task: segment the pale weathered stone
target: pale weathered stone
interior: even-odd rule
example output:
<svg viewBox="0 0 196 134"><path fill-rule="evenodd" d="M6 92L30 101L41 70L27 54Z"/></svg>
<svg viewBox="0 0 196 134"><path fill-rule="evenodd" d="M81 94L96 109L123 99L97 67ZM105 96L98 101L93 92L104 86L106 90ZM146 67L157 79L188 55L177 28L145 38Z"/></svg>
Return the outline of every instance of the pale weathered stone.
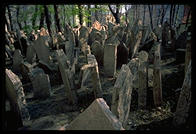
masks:
<svg viewBox="0 0 196 134"><path fill-rule="evenodd" d="M83 112L74 119L69 125L66 129L67 130L124 130L121 123L116 117L109 109L108 105L106 103L103 98L98 98Z"/></svg>
<svg viewBox="0 0 196 134"><path fill-rule="evenodd" d="M24 63L23 57L20 50L18 49L16 49L13 56L13 69L14 71L19 72L21 71L20 66L22 63L23 61Z"/></svg>
<svg viewBox="0 0 196 134"><path fill-rule="evenodd" d="M138 70L139 76L139 81L138 96L138 108L144 108L146 107L147 93L147 85L148 87L147 83L148 81L147 77L148 79L148 73L147 75L148 69L147 65L148 57L148 53L144 51L141 51L139 54L139 66Z"/></svg>
<svg viewBox="0 0 196 134"><path fill-rule="evenodd" d="M25 97L24 90L22 86L22 83L17 75L14 74L11 70L7 69L5 70L6 74L6 92L10 101L10 102L12 105L14 109L12 109L16 112L19 112L22 117L23 120L29 120L30 118L29 111L28 113L27 105Z"/></svg>
<svg viewBox="0 0 196 134"><path fill-rule="evenodd" d="M129 67L132 73L133 79L133 83L135 84L132 85L134 89L138 88L139 86L139 75L138 71L139 63L139 58L132 58L134 59L130 59L132 60L127 64Z"/></svg>
<svg viewBox="0 0 196 134"><path fill-rule="evenodd" d="M104 48L104 71L106 75L106 76L110 76L114 77L114 76L116 72L116 68L117 60L116 62L117 58L117 45L107 44L109 45L105 45Z"/></svg>
<svg viewBox="0 0 196 134"><path fill-rule="evenodd" d="M92 51L92 54L95 55L97 61L99 65L102 65L103 63L104 49L104 48L98 41L94 41L91 47Z"/></svg>
<svg viewBox="0 0 196 134"><path fill-rule="evenodd" d="M154 63L153 78L153 89L154 105L156 106L160 106L162 103L162 88L161 75L161 71L160 56L160 45L161 44L157 43L155 48L154 57Z"/></svg>
<svg viewBox="0 0 196 134"><path fill-rule="evenodd" d="M112 102L111 108L112 114L113 112L122 123L124 127L127 125L127 121L129 114L131 102L132 86L132 74L128 66L126 65L122 65L120 73L117 78L113 89Z"/></svg>
<svg viewBox="0 0 196 134"><path fill-rule="evenodd" d="M76 103L76 98L75 94L71 91L72 86L71 85L73 84L73 80L71 75L69 75L70 72L68 66L66 68L66 64L65 62L67 61L62 61L65 59L62 59L62 56L65 57L65 55L62 49L60 50L55 51L57 52L57 56L59 68L61 73L61 76L65 87L66 93L69 95L67 95L69 103L73 103L72 104Z"/></svg>
<svg viewBox="0 0 196 134"><path fill-rule="evenodd" d="M134 56L135 58L135 56L138 51L139 47L142 37L142 32L140 32L142 31L138 32L136 39L137 40L134 46L133 45L133 49L131 49L132 56L131 54L132 59Z"/></svg>
<svg viewBox="0 0 196 134"><path fill-rule="evenodd" d="M50 57L49 59L50 55L48 40L45 38L47 37L41 36L36 40L35 39L33 46L35 50L39 60L41 60L49 65L50 65Z"/></svg>
<svg viewBox="0 0 196 134"><path fill-rule="evenodd" d="M181 125L185 124L189 115L188 114L189 111L192 98L191 83L191 72L192 68L191 64L191 60L190 60L186 73L185 77L181 91L177 105L177 106L174 118L173 119L173 124L177 126L177 125Z"/></svg>

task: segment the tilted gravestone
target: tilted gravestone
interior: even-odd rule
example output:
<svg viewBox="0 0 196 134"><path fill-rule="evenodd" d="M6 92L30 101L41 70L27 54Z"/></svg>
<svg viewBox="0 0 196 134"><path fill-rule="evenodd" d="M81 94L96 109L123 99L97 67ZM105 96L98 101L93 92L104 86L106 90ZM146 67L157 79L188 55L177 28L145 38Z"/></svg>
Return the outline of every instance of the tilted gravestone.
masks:
<svg viewBox="0 0 196 134"><path fill-rule="evenodd" d="M191 64L191 60L190 60L186 73L182 88L180 94L178 101L176 110L173 120L173 124L177 126L177 125L181 125L185 124L189 115L188 113L190 108L192 98L191 83L191 68L192 70Z"/></svg>
<svg viewBox="0 0 196 134"><path fill-rule="evenodd" d="M139 75L138 71L139 63L139 58L135 58L131 59L131 61L126 65L128 65L130 70L131 70L133 78L133 83L135 84L132 85L134 89L138 88L139 86Z"/></svg>
<svg viewBox="0 0 196 134"><path fill-rule="evenodd" d="M36 60L36 53L34 48L33 45L29 45L27 48L26 58L27 62L31 64L35 62Z"/></svg>
<svg viewBox="0 0 196 134"><path fill-rule="evenodd" d="M67 64L66 66L66 61L64 61L63 57L65 57L65 55L62 49L60 50L56 50L57 54L58 64L61 74L62 79L64 84L68 99L69 103L73 104L76 103L76 97L72 90L72 86L71 86L72 84L71 83L73 82L70 75L68 74L70 74L70 70L69 69Z"/></svg>
<svg viewBox="0 0 196 134"><path fill-rule="evenodd" d="M132 53L131 58L135 57L135 56L138 51L139 47L142 37L142 33L140 30L137 35L136 40L137 40L133 47L131 49L131 55Z"/></svg>
<svg viewBox="0 0 196 134"><path fill-rule="evenodd" d="M95 41L94 41L91 47L92 52L93 56L94 54L98 63L98 65L102 65L103 63L104 48L100 43L101 42Z"/></svg>
<svg viewBox="0 0 196 134"><path fill-rule="evenodd" d="M6 74L6 92L10 101L11 105L12 103L13 109L14 111L20 114L18 115L21 116L23 120L29 120L30 118L29 111L28 113L27 105L25 97L24 90L22 86L22 83L17 75L14 74L11 70L7 69L5 70Z"/></svg>
<svg viewBox="0 0 196 134"><path fill-rule="evenodd" d="M29 74L33 87L33 92L34 98L37 98L46 99L46 98L51 96L51 88L49 76L46 74L44 72L41 68L36 68L32 70Z"/></svg>
<svg viewBox="0 0 196 134"><path fill-rule="evenodd" d="M147 82L148 78L147 80L148 76L148 72L147 74L148 70L147 65L148 57L148 53L144 51L141 51L139 54L139 66L138 70L139 76L139 81L138 96L138 108L146 108L147 91L147 87L148 85L147 86L148 80Z"/></svg>
<svg viewBox="0 0 196 134"><path fill-rule="evenodd" d="M121 68L120 72L117 78L113 89L112 102L111 108L112 114L113 112L122 123L124 128L127 124L127 122L129 114L131 102L132 86L132 74L128 66L124 64Z"/></svg>
<svg viewBox="0 0 196 134"><path fill-rule="evenodd" d="M192 34L188 33L187 42L186 48L185 61L185 74L188 67L189 62L191 59L191 43L192 45L191 40L191 35Z"/></svg>
<svg viewBox="0 0 196 134"><path fill-rule="evenodd" d="M116 62L117 58L117 45L107 44L109 45L104 45L104 71L106 76L110 76L114 77L114 76L116 72L116 68L117 60Z"/></svg>
<svg viewBox="0 0 196 134"><path fill-rule="evenodd" d="M66 130L124 130L121 123L111 111L110 111L108 106L103 98L97 98L86 110L79 115L70 123L68 127L66 127Z"/></svg>
<svg viewBox="0 0 196 134"><path fill-rule="evenodd" d="M16 49L13 56L13 70L16 72L20 72L21 70L20 66L22 63L23 61L24 63L23 57L20 50L18 49Z"/></svg>
<svg viewBox="0 0 196 134"><path fill-rule="evenodd" d="M161 70L160 55L160 44L156 42L155 46L154 59L153 77L153 91L154 103L156 107L161 105L162 103L162 89L161 74Z"/></svg>

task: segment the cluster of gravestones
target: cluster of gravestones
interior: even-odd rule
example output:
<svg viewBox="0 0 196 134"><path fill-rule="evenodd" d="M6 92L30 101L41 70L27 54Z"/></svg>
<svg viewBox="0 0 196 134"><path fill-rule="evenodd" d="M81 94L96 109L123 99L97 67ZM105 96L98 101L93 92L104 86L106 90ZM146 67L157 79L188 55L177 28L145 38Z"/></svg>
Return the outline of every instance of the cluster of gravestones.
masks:
<svg viewBox="0 0 196 134"><path fill-rule="evenodd" d="M125 25L121 26L109 22L107 26L92 27L90 30L88 27L82 26L77 29L73 29L68 25L65 26L64 36L60 33L55 37L48 36L47 31L42 30L38 36L33 36L32 40L26 41L26 50L19 39L19 48L15 49L13 56L13 68L9 69L6 69L6 89L10 103L16 106L15 111L26 118L28 114L24 97L25 96L20 79L18 78L17 73L22 74L22 77L29 79L33 86L34 98L46 98L51 96L51 86L49 76L50 72L59 72L61 76L65 89L67 99L69 104L77 104L79 95L81 91L88 91L90 83L92 86L91 91L94 92L95 101L69 125L67 129L75 130L76 129L104 129L123 130L126 126L130 110L132 89L138 89L138 108L146 108L146 103L148 83L148 65L151 58L154 65L153 78L153 91L154 103L158 108L162 103L161 66L160 62L161 58L160 53L161 45L160 36L156 36L152 31L150 35L149 29L144 29L137 23L131 28ZM102 98L103 94L99 76L99 66L104 65L104 72L106 77L115 77L117 66L121 67L120 73L118 75L113 88L112 104L110 109ZM187 73L190 73L190 65L188 66L190 59L190 45L187 45L186 63ZM190 90L186 88L190 81L190 77L186 76L182 91L186 91L190 92ZM144 48L147 39L153 40L151 47ZM77 68L79 68L79 77L76 77ZM101 126L97 125L98 122L103 122ZM83 62L79 64L79 62L83 57ZM144 43L142 47L141 47L140 43ZM145 50L148 49L149 53ZM128 63L128 57L130 60ZM186 113L180 113L183 115Z"/></svg>

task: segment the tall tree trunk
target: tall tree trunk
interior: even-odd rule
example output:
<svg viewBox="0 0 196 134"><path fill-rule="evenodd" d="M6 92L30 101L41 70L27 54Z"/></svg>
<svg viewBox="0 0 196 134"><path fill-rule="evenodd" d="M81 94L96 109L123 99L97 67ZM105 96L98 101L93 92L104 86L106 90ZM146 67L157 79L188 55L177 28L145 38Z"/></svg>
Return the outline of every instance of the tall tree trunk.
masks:
<svg viewBox="0 0 196 134"><path fill-rule="evenodd" d="M55 20L57 28L57 32L61 32L60 22L58 14L59 13L58 10L58 6L56 5L54 5L55 16Z"/></svg>
<svg viewBox="0 0 196 134"><path fill-rule="evenodd" d="M18 4L16 13L17 17L17 22L20 29L22 29L22 27L19 21L19 12L20 8Z"/></svg>
<svg viewBox="0 0 196 134"><path fill-rule="evenodd" d="M97 5L95 5L95 10L96 8L95 13L95 20L98 21L99 21L98 14L98 10L97 12L98 8L97 10Z"/></svg>
<svg viewBox="0 0 196 134"><path fill-rule="evenodd" d="M92 26L91 25L91 14L90 7L90 3L88 6L89 15L88 18L88 27Z"/></svg>
<svg viewBox="0 0 196 134"><path fill-rule="evenodd" d="M51 24L51 17L49 13L48 8L45 4L44 6L44 10L46 21L47 26L50 37L52 37Z"/></svg>
<svg viewBox="0 0 196 134"><path fill-rule="evenodd" d="M8 19L6 15L5 16L5 23L7 24L7 28L9 32L11 31L11 27Z"/></svg>
<svg viewBox="0 0 196 134"><path fill-rule="evenodd" d="M127 5L125 5L125 16L126 24L128 24L128 12Z"/></svg>
<svg viewBox="0 0 196 134"><path fill-rule="evenodd" d="M188 25L188 21L191 13L191 9L190 7L188 14L186 22L186 28Z"/></svg>
<svg viewBox="0 0 196 134"><path fill-rule="evenodd" d="M83 25L83 19L82 6L80 5L78 5L79 13L79 21L80 25Z"/></svg>
<svg viewBox="0 0 196 134"><path fill-rule="evenodd" d="M143 26L145 23L145 11L146 7L147 6L143 5L144 10L143 15Z"/></svg>
<svg viewBox="0 0 196 134"><path fill-rule="evenodd" d="M150 22L152 31L153 30L153 26L152 15L152 10L149 4L148 6L150 17Z"/></svg>
<svg viewBox="0 0 196 134"><path fill-rule="evenodd" d="M119 11L120 5L118 3L116 6L116 12L113 11L110 5L108 5L109 8L111 12L115 19L117 25L118 24L120 23L120 16Z"/></svg>
<svg viewBox="0 0 196 134"><path fill-rule="evenodd" d="M10 24L11 31L13 31L13 25L11 17L12 19L11 14L11 13L9 5L7 5L8 13Z"/></svg>
<svg viewBox="0 0 196 134"><path fill-rule="evenodd" d="M38 8L38 7L39 6L35 5L35 12L33 16L32 23L33 28L35 28L35 24L37 16Z"/></svg>
<svg viewBox="0 0 196 134"><path fill-rule="evenodd" d="M173 9L173 3L170 8L170 29L172 25L172 21Z"/></svg>
<svg viewBox="0 0 196 134"><path fill-rule="evenodd" d="M40 7L41 16L40 17L40 24L39 29L41 29L44 25L44 17L45 19L44 10L43 12L42 7Z"/></svg>
<svg viewBox="0 0 196 134"><path fill-rule="evenodd" d="M73 24L72 22L74 28L75 24L75 18L74 9L74 5L72 5L72 16L73 14L72 20Z"/></svg>
<svg viewBox="0 0 196 134"><path fill-rule="evenodd" d="M176 12L175 20L175 24L174 24L176 27L177 21L178 14L179 8L181 6L178 5Z"/></svg>

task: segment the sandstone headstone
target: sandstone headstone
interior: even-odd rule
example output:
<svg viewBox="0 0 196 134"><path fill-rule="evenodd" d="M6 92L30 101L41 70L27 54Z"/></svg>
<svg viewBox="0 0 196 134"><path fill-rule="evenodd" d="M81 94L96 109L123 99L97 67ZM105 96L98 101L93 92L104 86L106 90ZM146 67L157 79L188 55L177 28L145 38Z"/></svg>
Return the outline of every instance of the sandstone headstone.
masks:
<svg viewBox="0 0 196 134"><path fill-rule="evenodd" d="M127 124L127 122L129 114L131 102L132 86L132 74L128 66L127 65L123 65L121 68L120 72L116 80L113 91L112 100L111 111L116 115L120 122L121 121L122 123L124 128Z"/></svg>
<svg viewBox="0 0 196 134"><path fill-rule="evenodd" d="M156 44L154 55L154 63L153 78L153 92L154 102L155 106L160 106L162 103L162 89L161 74L161 70L160 55L160 45L161 44L157 43Z"/></svg>
<svg viewBox="0 0 196 134"><path fill-rule="evenodd" d="M105 45L104 48L104 71L106 75L106 76L110 76L114 77L114 76L116 72L116 68L117 60L116 62L117 58L117 45L107 44L109 45Z"/></svg>
<svg viewBox="0 0 196 134"><path fill-rule="evenodd" d="M148 74L147 75L148 69L147 65L148 57L148 53L144 51L141 51L139 54L139 66L138 70L139 76L139 81L138 96L138 108L146 108L147 96L147 92Z"/></svg>
<svg viewBox="0 0 196 134"><path fill-rule="evenodd" d="M139 37L136 37L136 41L137 40L134 46L132 48L134 49L131 49L131 53L132 53L131 57L133 58L136 54L138 51L139 47L142 37L142 33L140 30L137 35Z"/></svg>
<svg viewBox="0 0 196 134"><path fill-rule="evenodd" d="M116 117L109 109L108 105L106 103L103 98L99 98L95 100L88 108L72 121L66 129L67 130L124 130L121 123Z"/></svg>
<svg viewBox="0 0 196 134"><path fill-rule="evenodd" d="M20 50L18 49L16 49L13 56L13 70L17 72L20 72L21 71L20 66L23 61L24 63L23 57Z"/></svg>
<svg viewBox="0 0 196 134"><path fill-rule="evenodd" d="M22 84L18 76L14 74L11 70L7 69L5 70L6 74L6 92L14 109L15 112L19 112L23 120L29 120L30 118L29 112L27 108L27 105L25 97L24 90L22 86Z"/></svg>
<svg viewBox="0 0 196 134"><path fill-rule="evenodd" d="M173 124L177 126L178 125L180 125L185 124L189 115L188 114L192 98L191 83L191 68L192 70L191 64L191 60L190 60L186 73L185 77L181 91L177 105L176 111L173 119Z"/></svg>

